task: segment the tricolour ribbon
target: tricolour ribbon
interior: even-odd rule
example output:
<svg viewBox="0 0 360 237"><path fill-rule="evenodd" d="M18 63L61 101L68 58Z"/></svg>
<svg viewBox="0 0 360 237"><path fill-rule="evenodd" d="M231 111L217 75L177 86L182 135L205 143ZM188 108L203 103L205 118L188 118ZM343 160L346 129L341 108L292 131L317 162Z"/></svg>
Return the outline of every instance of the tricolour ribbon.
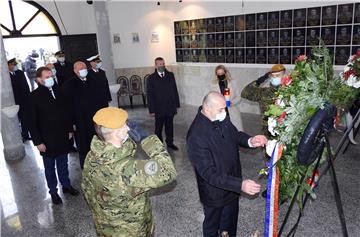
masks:
<svg viewBox="0 0 360 237"><path fill-rule="evenodd" d="M266 206L265 220L264 237L277 237L278 212L278 199L279 177L279 170L276 165L277 161L281 158L283 147L281 144L277 143L274 147L271 157L270 162L270 167L269 171L267 187Z"/></svg>

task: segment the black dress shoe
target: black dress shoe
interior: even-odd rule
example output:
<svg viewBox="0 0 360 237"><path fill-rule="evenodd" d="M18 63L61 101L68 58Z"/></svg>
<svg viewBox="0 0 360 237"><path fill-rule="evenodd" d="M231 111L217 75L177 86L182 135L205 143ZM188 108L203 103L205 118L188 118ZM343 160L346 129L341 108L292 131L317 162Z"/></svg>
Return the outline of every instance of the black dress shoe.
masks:
<svg viewBox="0 0 360 237"><path fill-rule="evenodd" d="M71 186L70 186L66 188L63 188L63 193L68 193L73 196L75 196L79 195L79 191L75 189Z"/></svg>
<svg viewBox="0 0 360 237"><path fill-rule="evenodd" d="M168 144L167 147L173 149L171 150L178 151L179 149L179 148L173 144Z"/></svg>
<svg viewBox="0 0 360 237"><path fill-rule="evenodd" d="M62 200L58 194L56 192L55 194L51 194L51 197L53 204L60 205L58 204L62 204Z"/></svg>

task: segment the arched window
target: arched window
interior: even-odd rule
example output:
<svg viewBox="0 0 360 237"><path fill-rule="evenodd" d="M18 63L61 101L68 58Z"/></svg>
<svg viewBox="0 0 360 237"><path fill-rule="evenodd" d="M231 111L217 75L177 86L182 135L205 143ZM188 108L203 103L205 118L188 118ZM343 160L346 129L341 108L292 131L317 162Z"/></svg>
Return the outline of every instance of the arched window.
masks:
<svg viewBox="0 0 360 237"><path fill-rule="evenodd" d="M32 1L12 0L0 0L0 7L1 11L0 18L0 26L2 34L4 38L18 37L31 36L54 36L61 35L59 28L54 20L48 12L42 7L38 4Z"/></svg>

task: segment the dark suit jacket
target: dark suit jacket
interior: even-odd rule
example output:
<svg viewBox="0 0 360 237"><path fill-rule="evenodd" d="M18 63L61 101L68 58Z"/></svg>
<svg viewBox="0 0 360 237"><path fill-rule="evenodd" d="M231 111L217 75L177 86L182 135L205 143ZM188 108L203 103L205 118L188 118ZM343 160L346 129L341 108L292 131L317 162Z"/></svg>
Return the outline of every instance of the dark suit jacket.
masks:
<svg viewBox="0 0 360 237"><path fill-rule="evenodd" d="M63 94L56 85L52 87L56 98L55 100L47 87L39 85L39 87L30 94L30 99L26 111L27 109L26 117L27 115L29 129L34 145L36 146L43 143L47 148L45 153L40 154L47 157L54 157L69 153L69 134L72 130L72 126L68 111L66 107Z"/></svg>
<svg viewBox="0 0 360 237"><path fill-rule="evenodd" d="M201 113L201 106L197 115L189 129L186 140L189 158L195 169L200 199L203 204L216 207L221 207L238 198L241 192L242 180L241 166L239 156L239 146L245 147L249 147L248 143L249 135L243 132L237 130L228 117L222 122L216 121L212 122Z"/></svg>
<svg viewBox="0 0 360 237"><path fill-rule="evenodd" d="M28 84L27 85L27 80L23 71L19 70L16 70L14 74L10 73L10 77L13 90L14 97L15 101L15 104L22 106L27 99L30 94L30 90Z"/></svg>
<svg viewBox="0 0 360 237"><path fill-rule="evenodd" d="M155 72L149 76L147 83L147 94L149 113L155 113L156 117L168 116L172 116L176 114L177 110L180 106L179 96L178 93L175 78L173 73L169 71L165 70L165 74L163 78L161 78L156 69Z"/></svg>
<svg viewBox="0 0 360 237"><path fill-rule="evenodd" d="M92 68L88 69L88 76L89 78L93 78L98 84L98 89L101 90L101 94L103 97L104 101L108 103L109 102L112 100L110 91L108 81L106 74L104 70L100 69L96 73Z"/></svg>
<svg viewBox="0 0 360 237"><path fill-rule="evenodd" d="M92 77L88 76L87 77L86 81L82 81L76 76L69 80L63 85L62 89L66 97L67 103L68 108L69 108L72 120L72 123L76 125L77 144L79 147L79 153L85 156L90 149L90 145L92 138L95 134L94 124L93 117L98 110L105 107L108 107L108 102L104 100L104 97L101 90L99 90L97 82Z"/></svg>
<svg viewBox="0 0 360 237"><path fill-rule="evenodd" d="M58 85L61 86L68 80L75 76L74 72L73 71L73 64L67 61L64 62L66 63L62 66L59 62L54 63L54 66L56 70L56 76L58 81Z"/></svg>

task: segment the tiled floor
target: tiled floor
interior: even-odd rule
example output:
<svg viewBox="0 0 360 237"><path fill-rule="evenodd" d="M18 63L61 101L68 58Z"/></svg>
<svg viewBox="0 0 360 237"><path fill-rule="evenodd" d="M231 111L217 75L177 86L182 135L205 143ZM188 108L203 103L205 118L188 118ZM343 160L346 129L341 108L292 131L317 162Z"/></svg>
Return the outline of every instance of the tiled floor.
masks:
<svg viewBox="0 0 360 237"><path fill-rule="evenodd" d="M60 207L52 205L50 197L47 193L47 189L43 169L42 159L34 147L27 143L26 148L27 155L22 161L10 164L0 158L1 237L39 237L43 236L52 237L87 237L96 236L92 221L91 214L82 196L74 197L61 194L64 202ZM177 152L171 152L178 173L177 182L163 188L152 192L152 201L153 211L156 221L156 236L170 237L201 236L201 226L203 218L202 208L198 198L198 194L193 170L186 154L185 137L188 127L196 112L196 107L185 107L180 110L175 120L175 142L181 149ZM360 230L360 145L351 146L345 156L340 156L336 161L336 169L341 192L349 236L359 236ZM296 236L342 236L336 207L333 196L330 178L327 174L321 182L317 190L318 200L308 203L298 229ZM265 204L265 200L261 197L248 198L243 196L240 200L240 209L238 225L238 236L250 236L257 229L263 232ZM262 150L241 150L241 157L243 176L248 178L257 179L257 172L263 167ZM153 131L153 120L147 114L147 109L137 108L130 111L130 117L136 119L149 131ZM69 166L72 183L76 188L80 187L81 172L78 161L77 154L70 154ZM243 114L244 127L247 133L254 134L260 131L260 119L258 115ZM283 218L288 203L280 206L280 224ZM295 210L288 227L294 222L298 210ZM333 140L335 144L341 134L335 133ZM260 184L265 185L266 180L259 180Z"/></svg>

